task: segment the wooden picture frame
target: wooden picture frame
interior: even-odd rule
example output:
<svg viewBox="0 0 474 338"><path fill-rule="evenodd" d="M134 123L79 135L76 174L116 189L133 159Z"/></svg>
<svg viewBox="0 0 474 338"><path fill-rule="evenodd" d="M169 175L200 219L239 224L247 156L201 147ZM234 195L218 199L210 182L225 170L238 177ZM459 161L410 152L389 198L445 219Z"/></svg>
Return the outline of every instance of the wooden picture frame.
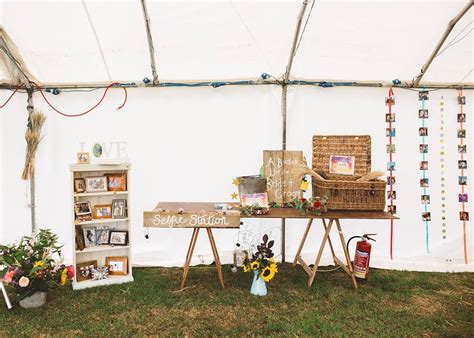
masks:
<svg viewBox="0 0 474 338"><path fill-rule="evenodd" d="M127 217L127 208L126 199L113 199L112 202L112 215L114 219L122 219Z"/></svg>
<svg viewBox="0 0 474 338"><path fill-rule="evenodd" d="M94 206L93 217L95 219L111 219L112 217L112 204L99 204L101 205L96 205Z"/></svg>
<svg viewBox="0 0 474 338"><path fill-rule="evenodd" d="M128 243L128 231L111 230L110 232L109 230L109 238L108 243L111 245L122 246L126 246Z"/></svg>
<svg viewBox="0 0 474 338"><path fill-rule="evenodd" d="M127 275L128 273L128 257L124 256L119 256L121 257L106 257L106 263L105 265L109 267L109 274L112 275Z"/></svg>
<svg viewBox="0 0 474 338"><path fill-rule="evenodd" d="M86 186L86 192L88 193L101 192L106 192L107 190L107 177L105 176L100 176L98 177L87 177L85 178Z"/></svg>
<svg viewBox="0 0 474 338"><path fill-rule="evenodd" d="M78 165L79 164L89 164L90 162L90 156L89 152L78 152L76 157Z"/></svg>
<svg viewBox="0 0 474 338"><path fill-rule="evenodd" d="M112 174L106 174L107 180L107 187L108 191L126 191L127 187L127 177L125 173L114 173Z"/></svg>
<svg viewBox="0 0 474 338"><path fill-rule="evenodd" d="M77 193L84 193L86 190L85 179L83 178L75 178L74 181L74 192Z"/></svg>
<svg viewBox="0 0 474 338"><path fill-rule="evenodd" d="M86 280L92 279L92 271L90 271L94 268L95 270L97 267L97 260L91 260L93 261L88 261L76 264L76 279L78 282Z"/></svg>

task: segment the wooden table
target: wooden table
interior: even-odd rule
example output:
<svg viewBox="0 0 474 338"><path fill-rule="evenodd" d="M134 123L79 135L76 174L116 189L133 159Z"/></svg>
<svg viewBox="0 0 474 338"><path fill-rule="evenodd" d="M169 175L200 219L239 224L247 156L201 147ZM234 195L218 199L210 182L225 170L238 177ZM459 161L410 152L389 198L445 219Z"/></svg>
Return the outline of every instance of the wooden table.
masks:
<svg viewBox="0 0 474 338"><path fill-rule="evenodd" d="M376 211L329 211L321 215L302 215L296 209L286 208L275 208L270 210L267 215L243 216L240 218L250 218L309 219L293 263L294 267L299 262L304 270L309 276L308 287L311 287L314 281L325 246L329 244L333 260L336 266L340 266L348 275L351 280L353 287L358 288L349 254L346 247L346 243L341 224L341 219L365 219L370 220L399 219L388 212ZM224 282L222 274L222 269L215 241L212 232L212 228L238 228L241 223L234 218L230 225L216 225L202 224L199 226L192 226L185 224L181 226L175 226L181 228L193 228L193 232L189 246L186 258L181 286L183 289L189 270L192 256L200 229L205 228L208 236L215 261L220 284L224 288ZM213 206L217 203L203 202L160 202L153 211L144 213L144 226L167 227L171 226L162 226L152 225L150 219L159 210L167 210L175 215L181 207L187 213L209 213L216 212ZM301 253L314 219L321 219L324 230L323 238L312 269L302 258ZM339 238L345 256L344 260L339 259L335 254L330 235L331 230L334 224L338 230ZM227 203L236 207L236 203Z"/></svg>

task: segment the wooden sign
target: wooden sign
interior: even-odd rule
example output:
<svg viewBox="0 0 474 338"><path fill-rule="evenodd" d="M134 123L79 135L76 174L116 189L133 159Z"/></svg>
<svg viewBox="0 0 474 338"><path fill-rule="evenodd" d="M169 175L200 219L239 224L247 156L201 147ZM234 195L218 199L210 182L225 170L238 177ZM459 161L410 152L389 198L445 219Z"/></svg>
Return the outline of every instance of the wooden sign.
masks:
<svg viewBox="0 0 474 338"><path fill-rule="evenodd" d="M144 227L171 228L240 228L240 212L235 210L223 212L221 211L184 212L180 213L176 211L164 210L166 211L144 211Z"/></svg>
<svg viewBox="0 0 474 338"><path fill-rule="evenodd" d="M301 163L304 161L302 151L269 151L267 150L263 152L264 175L267 180L267 188L268 200L269 202L286 203L293 201L294 199L302 196L302 192L300 189L300 185L301 181L292 173L292 169L301 167Z"/></svg>

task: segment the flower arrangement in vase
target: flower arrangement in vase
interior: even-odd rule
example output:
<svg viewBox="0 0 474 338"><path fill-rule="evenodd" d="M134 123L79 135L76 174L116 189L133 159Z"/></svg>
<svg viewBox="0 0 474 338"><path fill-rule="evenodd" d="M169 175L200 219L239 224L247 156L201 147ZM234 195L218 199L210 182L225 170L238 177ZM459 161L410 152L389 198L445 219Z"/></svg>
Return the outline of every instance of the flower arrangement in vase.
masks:
<svg viewBox="0 0 474 338"><path fill-rule="evenodd" d="M49 230L40 229L39 232L30 236L24 236L18 244L4 245L0 245L0 266L5 266L7 268L2 280L8 285L14 288L21 305L25 307L36 307L28 303L28 298L34 299L37 307L43 305L46 300L46 292L58 285L65 285L68 279L74 277L74 270L72 266L66 266L57 262L55 258L60 258L60 253L61 246L57 245L58 237Z"/></svg>
<svg viewBox="0 0 474 338"><path fill-rule="evenodd" d="M263 235L263 242L259 245L257 245L257 252L250 254L246 253L243 263L243 271L245 272L254 271L254 277L251 289L251 293L255 295L265 296L267 294L266 283L273 279L276 273L278 272L277 265L274 259L274 255L271 249L274 244L274 240L269 240L268 235Z"/></svg>

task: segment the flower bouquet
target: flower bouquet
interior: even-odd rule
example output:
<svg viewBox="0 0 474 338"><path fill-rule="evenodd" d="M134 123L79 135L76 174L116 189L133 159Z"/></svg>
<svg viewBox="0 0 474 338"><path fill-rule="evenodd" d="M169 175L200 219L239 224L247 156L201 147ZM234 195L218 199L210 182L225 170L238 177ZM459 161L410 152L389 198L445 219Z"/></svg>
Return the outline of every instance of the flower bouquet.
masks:
<svg viewBox="0 0 474 338"><path fill-rule="evenodd" d="M38 292L44 293L58 285L64 285L66 281L74 276L74 270L72 266L67 266L57 263L55 258L60 258L60 253L61 246L57 245L58 237L49 230L39 230L39 232L30 236L24 236L18 244L4 245L0 245L0 266L6 267L6 272L3 277L3 281L14 288L20 302L24 299L33 295ZM42 295L45 301L45 294Z"/></svg>
<svg viewBox="0 0 474 338"><path fill-rule="evenodd" d="M263 237L263 242L259 245L257 245L257 252L251 254L251 257L247 252L244 258L243 265L243 272L254 271L254 278L251 290L252 294L264 296L267 292L265 282L268 282L273 279L276 273L278 272L277 265L274 259L274 255L271 249L274 244L273 240L268 241L269 237L265 234Z"/></svg>
<svg viewBox="0 0 474 338"><path fill-rule="evenodd" d="M309 199L303 198L297 198L290 203L290 206L300 211L302 215L312 214L313 215L319 215L324 212L327 212L327 204L329 200L329 192L322 197L313 197Z"/></svg>

